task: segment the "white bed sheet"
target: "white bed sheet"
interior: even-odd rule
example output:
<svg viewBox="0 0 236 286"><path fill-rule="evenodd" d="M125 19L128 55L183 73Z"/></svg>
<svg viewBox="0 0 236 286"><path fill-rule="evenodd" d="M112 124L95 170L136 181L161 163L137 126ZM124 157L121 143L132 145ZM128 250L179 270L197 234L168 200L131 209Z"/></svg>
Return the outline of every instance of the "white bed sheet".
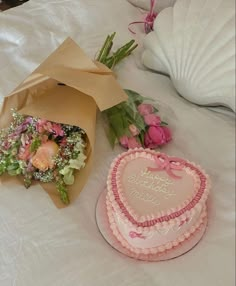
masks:
<svg viewBox="0 0 236 286"><path fill-rule="evenodd" d="M8 185L0 185L0 286L89 286L93 285L100 286L153 286L194 286L205 285L210 286L235 285L234 263L235 249L234 241L235 233L235 117L231 114L225 114L194 105L179 97L168 78L145 70L140 62L143 34L141 26L135 26L139 34L132 36L126 27L130 22L139 19L141 13L126 1L122 0L62 0L46 1L31 0L25 4L0 14L0 99L9 93L69 35L92 57L101 45L107 34L116 31L117 35L116 42L117 46L134 36L140 44L139 50L116 69L118 79L124 88L129 88L154 98L159 102L165 119L169 122L173 130L174 141L162 149L163 151L195 161L202 165L211 176L213 186L209 202L209 224L204 238L192 251L174 260L156 263L149 263L132 260L116 252L104 241L97 228L95 218L95 207L99 195L104 189L109 165L113 159L122 150L119 146L113 151L110 147L104 133L100 116L98 116L95 159L92 175L77 201L65 209L57 210L47 195L39 186L26 190L22 187L15 187L10 181Z"/></svg>

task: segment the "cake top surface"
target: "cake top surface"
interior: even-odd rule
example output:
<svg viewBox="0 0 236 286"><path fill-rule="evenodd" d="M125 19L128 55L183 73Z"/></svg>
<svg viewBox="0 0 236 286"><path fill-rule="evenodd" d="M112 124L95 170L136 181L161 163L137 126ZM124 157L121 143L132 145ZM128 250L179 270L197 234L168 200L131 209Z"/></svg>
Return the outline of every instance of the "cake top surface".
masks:
<svg viewBox="0 0 236 286"><path fill-rule="evenodd" d="M118 156L112 164L108 178L108 189L116 202L121 214L126 216L131 222L143 225L148 221L148 225L152 225L158 222L166 221L178 217L191 210L200 202L206 202L209 187L208 178L204 171L198 166L185 160L179 158L166 156L166 154L147 149L138 148L126 152Z"/></svg>
<svg viewBox="0 0 236 286"><path fill-rule="evenodd" d="M179 170L174 172L180 177L169 176L165 169L155 170L156 166L156 163L153 158L138 157L127 162L122 171L121 178L122 189L128 203L138 214L143 215L153 214L173 208L183 203L187 199L193 198L194 193L194 177L186 170ZM148 169L153 167L153 170Z"/></svg>

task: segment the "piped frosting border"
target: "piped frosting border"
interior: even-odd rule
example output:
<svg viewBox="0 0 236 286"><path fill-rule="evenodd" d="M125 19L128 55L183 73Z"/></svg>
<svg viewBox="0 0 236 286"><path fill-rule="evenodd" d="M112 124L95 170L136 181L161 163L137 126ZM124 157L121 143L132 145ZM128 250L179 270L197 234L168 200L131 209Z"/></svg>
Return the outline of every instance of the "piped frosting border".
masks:
<svg viewBox="0 0 236 286"><path fill-rule="evenodd" d="M160 154L162 153L148 149L136 148L119 155L113 162L110 169L107 181L108 196L111 203L113 203L113 206L117 214L122 217L123 220L131 226L134 225L141 228L152 228L157 224L161 227L172 222L177 224L184 220L194 215L197 209L202 209L206 202L209 193L210 185L209 177L202 168L189 161L185 161L184 167L191 172L192 172L195 180L194 192L194 196L175 208L172 208L166 211L162 211L156 214L145 216L140 216L129 206L127 204L124 197L122 197L122 191L121 186L117 184L117 179L120 176L119 171L119 166L126 160L134 159L138 157L145 157L149 155L155 156L156 154Z"/></svg>

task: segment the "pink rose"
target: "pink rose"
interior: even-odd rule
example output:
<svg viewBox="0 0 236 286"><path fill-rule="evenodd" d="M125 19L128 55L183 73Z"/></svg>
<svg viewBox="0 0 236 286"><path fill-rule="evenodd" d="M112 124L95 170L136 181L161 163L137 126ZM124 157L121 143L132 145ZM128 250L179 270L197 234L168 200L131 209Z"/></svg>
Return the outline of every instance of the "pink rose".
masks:
<svg viewBox="0 0 236 286"><path fill-rule="evenodd" d="M166 140L166 142L168 142L172 140L172 136L171 132L169 128L165 126L163 126L162 129L164 132Z"/></svg>
<svg viewBox="0 0 236 286"><path fill-rule="evenodd" d="M144 139L145 147L150 148L156 148L157 146L165 144L166 142L165 134L162 128L163 127L155 126L150 126L146 134Z"/></svg>
<svg viewBox="0 0 236 286"><path fill-rule="evenodd" d="M146 114L148 115L144 115L144 119L145 123L149 126L159 126L161 122L161 121L160 117L154 114Z"/></svg>
<svg viewBox="0 0 236 286"><path fill-rule="evenodd" d="M137 148L141 147L141 145L137 140L135 137L132 137L128 139L128 148L131 149Z"/></svg>
<svg viewBox="0 0 236 286"><path fill-rule="evenodd" d="M132 135L133 136L137 136L139 134L139 130L134 124L130 124L132 125L129 125L129 129Z"/></svg>
<svg viewBox="0 0 236 286"><path fill-rule="evenodd" d="M124 135L125 136L122 136L119 140L120 144L125 148L128 148L128 137Z"/></svg>
<svg viewBox="0 0 236 286"><path fill-rule="evenodd" d="M150 114L154 112L154 107L150 104L140 104L137 108L139 113L141 113L139 114L143 116L149 114Z"/></svg>

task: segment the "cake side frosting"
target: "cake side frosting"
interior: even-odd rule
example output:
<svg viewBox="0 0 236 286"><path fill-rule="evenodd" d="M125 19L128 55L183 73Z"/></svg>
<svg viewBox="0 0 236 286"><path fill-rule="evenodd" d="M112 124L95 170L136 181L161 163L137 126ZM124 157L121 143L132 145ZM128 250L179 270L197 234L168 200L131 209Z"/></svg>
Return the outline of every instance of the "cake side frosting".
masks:
<svg viewBox="0 0 236 286"><path fill-rule="evenodd" d="M153 173L148 171L155 169L155 164L148 165L154 161L153 157L161 153L149 150L135 149L118 156L112 165L108 176L107 185L107 212L111 228L114 234L123 246L136 253L157 253L175 247L180 243L189 238L200 226L206 219L206 201L210 185L207 176L201 168L192 163L186 161L180 160L182 167L177 164L178 175L182 179L174 181L174 185L169 178L161 169ZM148 203L145 207L145 200L141 199L140 207L136 208L137 201L131 197L127 199L129 192L135 194L141 192L142 188L145 188L145 196L149 190L152 191L148 195ZM145 167L145 160L139 164L129 164L133 160L137 162L138 158L147 159L147 164ZM126 182L130 179L126 194L124 190L127 187ZM137 186L130 189L129 183ZM155 194L153 198L150 197L151 193ZM177 177L177 171L172 177ZM154 204L155 208L149 208ZM158 211L154 212L156 206ZM175 198L172 201L168 198ZM124 177L124 181L122 183L122 177ZM187 174L185 179L184 174ZM175 200L177 196L178 200Z"/></svg>
<svg viewBox="0 0 236 286"><path fill-rule="evenodd" d="M158 229L160 230L150 229L149 231L144 228L138 230L138 232L133 231L130 230L127 237L127 232L123 229L122 225L122 221L117 221L114 217L114 213L110 204L108 200L106 201L108 218L111 230L113 234L117 239L122 246L132 252L138 255L142 254L149 255L161 255L182 246L182 244L190 239L197 234L197 233L206 222L207 220L207 213L208 212L204 211L195 225L188 226L187 230L182 232L182 234L177 233L172 233L172 236L168 236L170 240L166 239L166 234L169 230L169 226ZM152 241L156 243L157 241L161 243L157 245L153 244L152 245Z"/></svg>

